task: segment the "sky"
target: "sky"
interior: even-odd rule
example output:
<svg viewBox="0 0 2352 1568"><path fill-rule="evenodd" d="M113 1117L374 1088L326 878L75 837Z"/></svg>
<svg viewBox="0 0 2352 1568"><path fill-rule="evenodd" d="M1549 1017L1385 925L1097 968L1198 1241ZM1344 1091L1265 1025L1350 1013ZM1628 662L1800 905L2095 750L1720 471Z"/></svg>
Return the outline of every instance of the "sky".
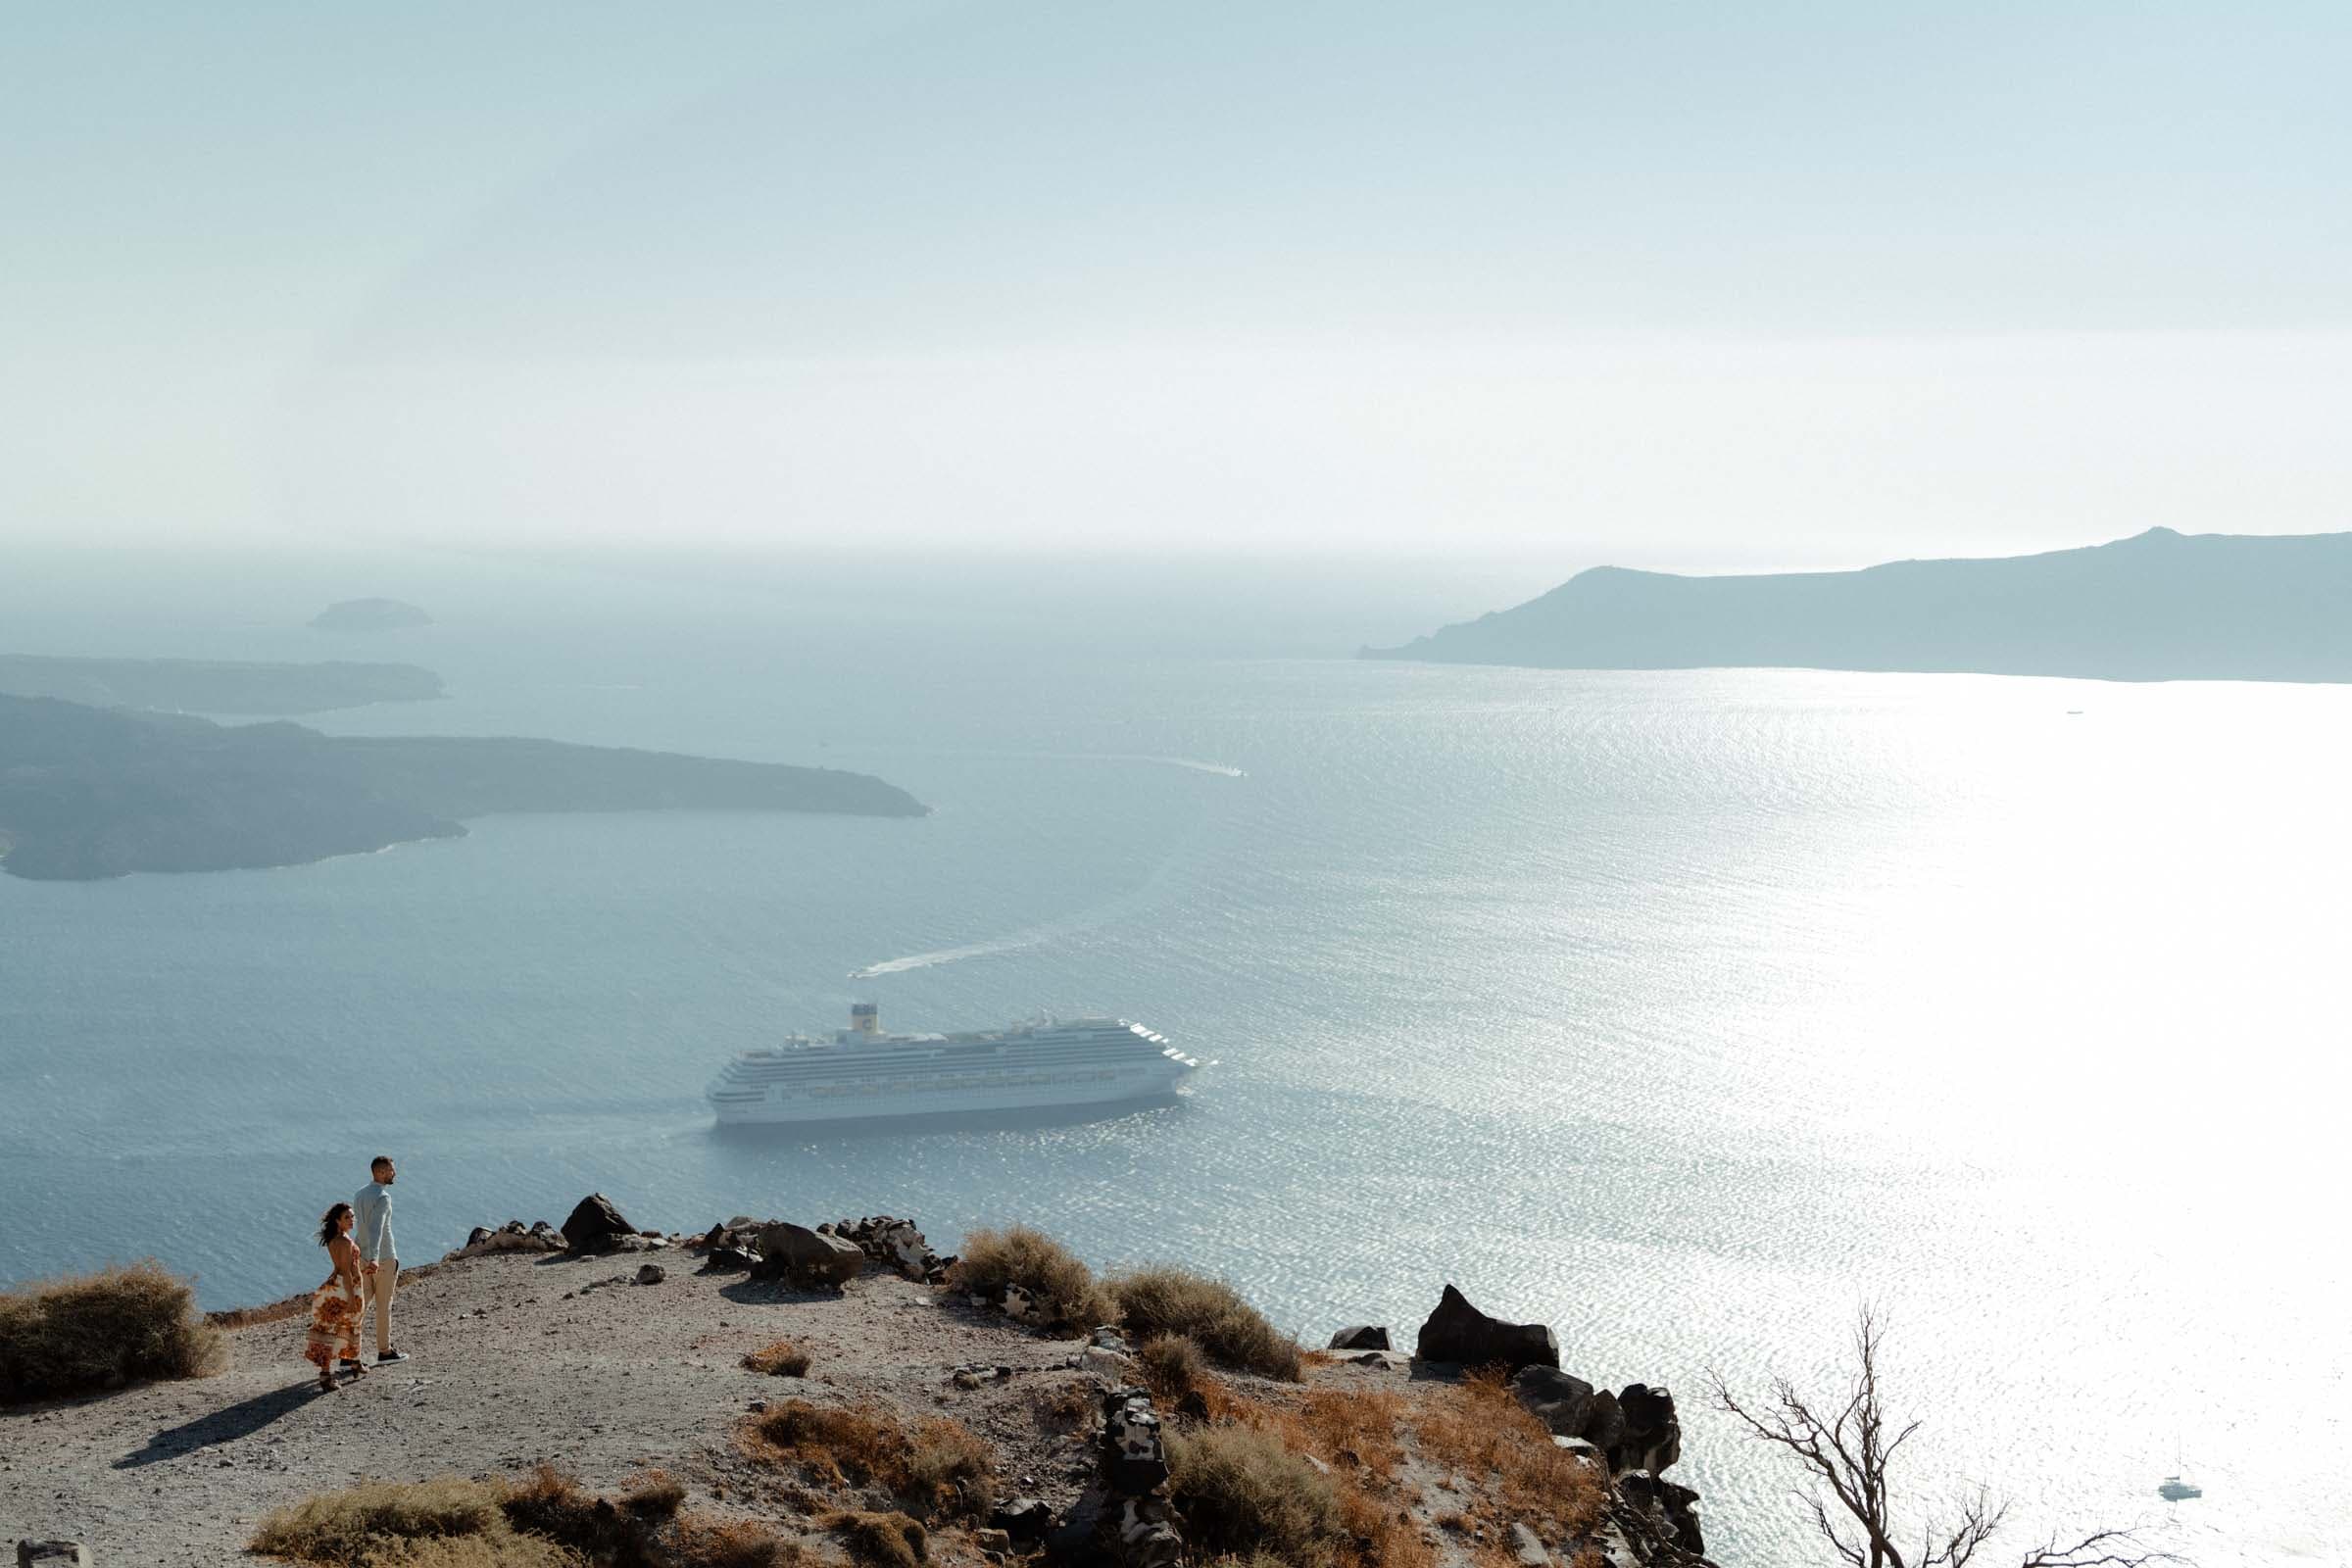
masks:
<svg viewBox="0 0 2352 1568"><path fill-rule="evenodd" d="M2352 10L2333 4L701 4L690 8L423 2L395 8L103 3L9 7L0 53L0 533L34 543L209 546L646 547L1518 556L1701 569L2058 548L2141 530L2314 532L2351 526Z"/></svg>

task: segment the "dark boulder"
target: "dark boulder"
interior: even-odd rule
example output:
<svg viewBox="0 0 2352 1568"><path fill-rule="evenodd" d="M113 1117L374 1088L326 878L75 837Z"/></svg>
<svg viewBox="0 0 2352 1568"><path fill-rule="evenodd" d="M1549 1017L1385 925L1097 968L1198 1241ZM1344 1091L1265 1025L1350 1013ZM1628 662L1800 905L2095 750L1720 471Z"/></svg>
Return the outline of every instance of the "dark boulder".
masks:
<svg viewBox="0 0 2352 1568"><path fill-rule="evenodd" d="M1602 1389L1592 1395L1582 1439L1605 1454L1612 1453L1626 1432L1626 1420L1615 1393Z"/></svg>
<svg viewBox="0 0 2352 1568"><path fill-rule="evenodd" d="M1474 1307L1450 1282L1445 1286L1441 1300L1419 1331L1416 1353L1425 1360L1477 1365L1499 1364L1511 1370L1531 1365L1558 1367L1558 1342L1550 1327L1540 1324L1513 1324L1493 1317Z"/></svg>
<svg viewBox="0 0 2352 1568"><path fill-rule="evenodd" d="M1695 1491L1649 1475L1636 1474L1625 1476L1619 1483L1621 1494L1646 1514L1678 1549L1695 1556L1704 1555L1705 1547L1696 1506L1700 1496Z"/></svg>
<svg viewBox="0 0 2352 1568"><path fill-rule="evenodd" d="M619 1247L623 1238L635 1238L638 1232L603 1194L595 1193L580 1200L561 1228L570 1250L577 1251L611 1250Z"/></svg>
<svg viewBox="0 0 2352 1568"><path fill-rule="evenodd" d="M1512 1381L1512 1391L1523 1406L1539 1417L1555 1436L1583 1438L1592 1413L1594 1391L1591 1384L1552 1367L1529 1366L1521 1369Z"/></svg>
<svg viewBox="0 0 2352 1568"><path fill-rule="evenodd" d="M791 1222L776 1222L763 1227L759 1244L763 1265L756 1272L765 1277L782 1277L803 1285L845 1285L862 1271L864 1252L853 1243Z"/></svg>
<svg viewBox="0 0 2352 1568"><path fill-rule="evenodd" d="M1611 1467L1616 1473L1642 1471L1657 1477L1679 1459L1681 1433L1673 1396L1667 1389L1636 1384L1622 1390L1617 1399L1625 1420L1623 1435L1610 1446Z"/></svg>
<svg viewBox="0 0 2352 1568"><path fill-rule="evenodd" d="M1004 1531L1016 1544L1043 1540L1053 1529L1055 1521L1053 1509L1039 1498L1023 1496L998 1504L991 1515L991 1527Z"/></svg>
<svg viewBox="0 0 2352 1568"><path fill-rule="evenodd" d="M761 1261L759 1254L741 1247L721 1246L710 1250L703 1266L703 1273L742 1272L756 1269Z"/></svg>
<svg viewBox="0 0 2352 1568"><path fill-rule="evenodd" d="M1335 1350L1348 1349L1389 1350L1392 1347L1389 1331L1385 1326L1356 1325L1341 1329L1332 1336L1328 1348Z"/></svg>

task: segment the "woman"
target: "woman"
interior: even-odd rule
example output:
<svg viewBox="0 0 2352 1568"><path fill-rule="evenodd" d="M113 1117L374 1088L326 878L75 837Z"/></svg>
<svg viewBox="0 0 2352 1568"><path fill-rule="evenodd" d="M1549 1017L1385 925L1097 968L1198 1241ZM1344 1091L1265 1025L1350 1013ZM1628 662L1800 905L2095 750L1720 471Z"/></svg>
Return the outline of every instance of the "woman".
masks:
<svg viewBox="0 0 2352 1568"><path fill-rule="evenodd" d="M363 1303L359 1249L350 1236L356 1215L351 1202L336 1202L322 1217L318 1241L330 1253L331 1273L314 1295L306 1352L307 1358L318 1368L318 1386L327 1392L337 1389L333 1369L338 1358L353 1367L355 1375L365 1375L366 1367L358 1365Z"/></svg>

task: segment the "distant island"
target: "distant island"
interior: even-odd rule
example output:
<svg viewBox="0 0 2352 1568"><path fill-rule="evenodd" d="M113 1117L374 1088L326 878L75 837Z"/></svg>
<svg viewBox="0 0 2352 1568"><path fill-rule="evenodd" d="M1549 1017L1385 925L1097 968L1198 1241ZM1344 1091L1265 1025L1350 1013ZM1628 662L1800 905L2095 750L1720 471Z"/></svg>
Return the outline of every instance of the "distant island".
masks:
<svg viewBox="0 0 2352 1568"><path fill-rule="evenodd" d="M334 603L312 618L308 625L318 629L340 631L378 631L402 629L432 624L432 617L418 606L388 598L362 598Z"/></svg>
<svg viewBox="0 0 2352 1568"><path fill-rule="evenodd" d="M0 871L34 880L88 880L143 871L189 871L284 866L423 839L463 836L462 818L499 812L688 808L919 816L929 809L901 789L870 776L841 771L512 738L336 738L285 721L227 727L198 718L134 714L51 699L0 696Z"/></svg>
<svg viewBox="0 0 2352 1568"><path fill-rule="evenodd" d="M2127 681L2188 679L2352 682L2352 535L2192 535L2154 527L2136 536L2093 547L2013 558L1897 562L1855 571L1692 577L1602 566L1583 572L1538 599L1389 649L1363 649L1363 658L1571 668L1770 667L2066 676Z"/></svg>
<svg viewBox="0 0 2352 1568"><path fill-rule="evenodd" d="M83 658L0 654L0 695L43 697L96 706L242 715L307 713L377 703L438 699L445 694L440 676L411 664L333 662L301 663L150 659Z"/></svg>

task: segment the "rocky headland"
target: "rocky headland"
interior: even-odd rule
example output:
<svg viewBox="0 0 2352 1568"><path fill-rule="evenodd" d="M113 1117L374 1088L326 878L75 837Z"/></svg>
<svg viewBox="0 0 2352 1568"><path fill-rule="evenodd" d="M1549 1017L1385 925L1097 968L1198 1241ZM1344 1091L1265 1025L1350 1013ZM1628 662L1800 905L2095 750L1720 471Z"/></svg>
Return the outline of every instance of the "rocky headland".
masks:
<svg viewBox="0 0 2352 1568"><path fill-rule="evenodd" d="M937 1257L912 1222L888 1216L807 1225L735 1214L694 1234L641 1231L601 1194L582 1200L564 1223L483 1227L441 1261L405 1272L394 1320L411 1359L321 1392L302 1355L308 1297L211 1320L227 1352L215 1374L0 1405L0 1533L79 1544L91 1564L226 1565L269 1555L292 1561L708 1565L854 1563L1258 1564L1263 1568L1585 1568L1704 1564L1695 1494L1665 1478L1681 1452L1674 1397L1662 1388L1598 1389L1566 1371L1549 1328L1492 1319L1446 1283L1411 1343L1381 1325L1343 1325L1325 1349L1300 1350L1217 1282L1167 1268L1102 1279L1034 1231L975 1232L960 1258ZM430 1529L480 1535L471 1545L399 1539Z"/></svg>
<svg viewBox="0 0 2352 1568"><path fill-rule="evenodd" d="M1570 668L1770 667L2068 676L2126 681L2188 679L2352 682L2352 535L2188 535L2154 527L2133 537L2087 548L2012 558L1893 562L1856 571L1697 576L1595 566L1527 604L1444 628L1399 647L1362 650L1366 658Z"/></svg>
<svg viewBox="0 0 2352 1568"><path fill-rule="evenodd" d="M426 839L464 836L463 818L505 812L679 809L818 812L890 817L921 816L929 809L905 791L872 776L845 771L503 737L335 737L286 722L225 726L195 718L126 712L53 700L0 696L0 871L36 880L90 880L143 871L194 871L283 866Z"/></svg>

